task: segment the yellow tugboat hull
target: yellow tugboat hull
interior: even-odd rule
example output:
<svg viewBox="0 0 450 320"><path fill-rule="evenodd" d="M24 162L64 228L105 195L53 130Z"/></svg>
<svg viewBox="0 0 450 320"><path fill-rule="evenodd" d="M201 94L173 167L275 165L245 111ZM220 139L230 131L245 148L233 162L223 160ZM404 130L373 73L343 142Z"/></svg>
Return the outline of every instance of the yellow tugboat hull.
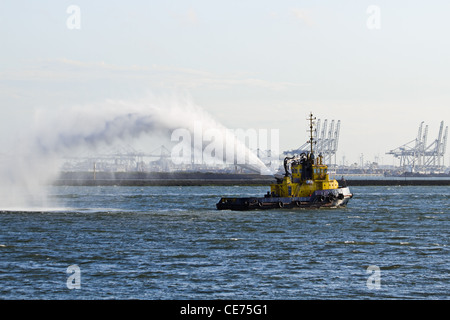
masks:
<svg viewBox="0 0 450 320"><path fill-rule="evenodd" d="M311 196L305 197L258 197L236 198L231 198L225 197L220 199L216 206L218 210L234 210L238 211L251 210L278 209L294 209L317 208L326 207L330 208L345 207L349 201L353 196L348 187L343 188L315 191Z"/></svg>

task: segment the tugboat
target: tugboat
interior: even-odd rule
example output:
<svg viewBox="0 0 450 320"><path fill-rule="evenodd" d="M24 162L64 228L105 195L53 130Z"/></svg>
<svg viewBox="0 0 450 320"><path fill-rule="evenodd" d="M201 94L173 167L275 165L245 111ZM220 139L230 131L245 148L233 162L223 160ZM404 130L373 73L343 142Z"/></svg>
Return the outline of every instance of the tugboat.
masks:
<svg viewBox="0 0 450 320"><path fill-rule="evenodd" d="M348 202L353 196L346 184L343 178L340 184L336 179L330 179L327 171L328 167L323 162L323 158L321 154L316 158L313 149L314 145L313 130L315 117L310 112L309 119L310 137L309 142L311 151L283 159L285 172L284 177L280 178L276 177L276 183L270 185L270 191L262 197L254 197L236 198L222 197L216 205L218 210L237 210L272 209L316 208L327 207L333 208L346 206Z"/></svg>

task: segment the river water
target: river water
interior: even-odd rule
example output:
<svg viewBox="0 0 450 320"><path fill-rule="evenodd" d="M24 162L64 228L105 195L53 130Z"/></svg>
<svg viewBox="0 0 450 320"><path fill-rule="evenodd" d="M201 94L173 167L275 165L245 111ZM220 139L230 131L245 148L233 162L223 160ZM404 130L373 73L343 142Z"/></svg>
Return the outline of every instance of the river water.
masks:
<svg viewBox="0 0 450 320"><path fill-rule="evenodd" d="M52 205L44 209L0 210L0 299L271 299L448 299L450 290L450 244L449 187L441 186L350 187L355 196L346 208L310 210L277 210L238 212L215 210L215 204L221 196L245 196L266 194L267 187L242 187L197 186L193 187L49 187L48 192Z"/></svg>

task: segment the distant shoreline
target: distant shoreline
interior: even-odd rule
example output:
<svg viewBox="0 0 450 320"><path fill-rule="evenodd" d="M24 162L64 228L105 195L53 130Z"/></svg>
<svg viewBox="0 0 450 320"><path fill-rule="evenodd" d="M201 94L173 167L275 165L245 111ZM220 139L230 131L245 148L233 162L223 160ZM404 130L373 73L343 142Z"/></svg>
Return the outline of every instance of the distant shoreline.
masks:
<svg viewBox="0 0 450 320"><path fill-rule="evenodd" d="M55 186L230 186L234 185L241 186L268 186L276 180L271 176L263 176L256 174L237 174L198 172L155 173L137 172L98 172L94 174L93 172L62 172L58 178L51 183ZM407 179L394 179L390 178L382 179L356 179L346 178L347 186L391 186L395 185L402 186L446 186L450 185L450 179L416 179L410 177Z"/></svg>

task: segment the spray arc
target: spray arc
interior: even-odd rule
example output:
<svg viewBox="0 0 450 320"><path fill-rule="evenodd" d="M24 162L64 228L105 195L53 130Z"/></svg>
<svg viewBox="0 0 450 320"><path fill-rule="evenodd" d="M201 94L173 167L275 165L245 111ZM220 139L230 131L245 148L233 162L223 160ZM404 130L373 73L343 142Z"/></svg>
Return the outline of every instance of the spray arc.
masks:
<svg viewBox="0 0 450 320"><path fill-rule="evenodd" d="M244 154L249 161L239 164L260 172L270 172L262 162L241 142L234 136L229 134L226 128L215 120L201 108L188 99L172 98L158 98L152 97L134 101L108 101L98 104L71 107L48 111L41 111L37 113L35 126L28 135L21 139L21 143L17 145L17 150L13 151L14 156L4 158L0 171L1 180L0 187L3 208L18 208L45 207L53 206L45 190L45 186L57 177L62 157L88 149L94 151L102 146L109 145L122 141L131 141L147 136L164 136L168 139L173 132L182 128L193 134L195 130L195 123L201 123L204 130L225 133L215 137L224 139L219 145L233 145L234 150L240 150L239 154ZM195 148L203 150L210 145L205 141L193 146L196 153ZM220 158L216 156L216 160L227 161L225 152Z"/></svg>

